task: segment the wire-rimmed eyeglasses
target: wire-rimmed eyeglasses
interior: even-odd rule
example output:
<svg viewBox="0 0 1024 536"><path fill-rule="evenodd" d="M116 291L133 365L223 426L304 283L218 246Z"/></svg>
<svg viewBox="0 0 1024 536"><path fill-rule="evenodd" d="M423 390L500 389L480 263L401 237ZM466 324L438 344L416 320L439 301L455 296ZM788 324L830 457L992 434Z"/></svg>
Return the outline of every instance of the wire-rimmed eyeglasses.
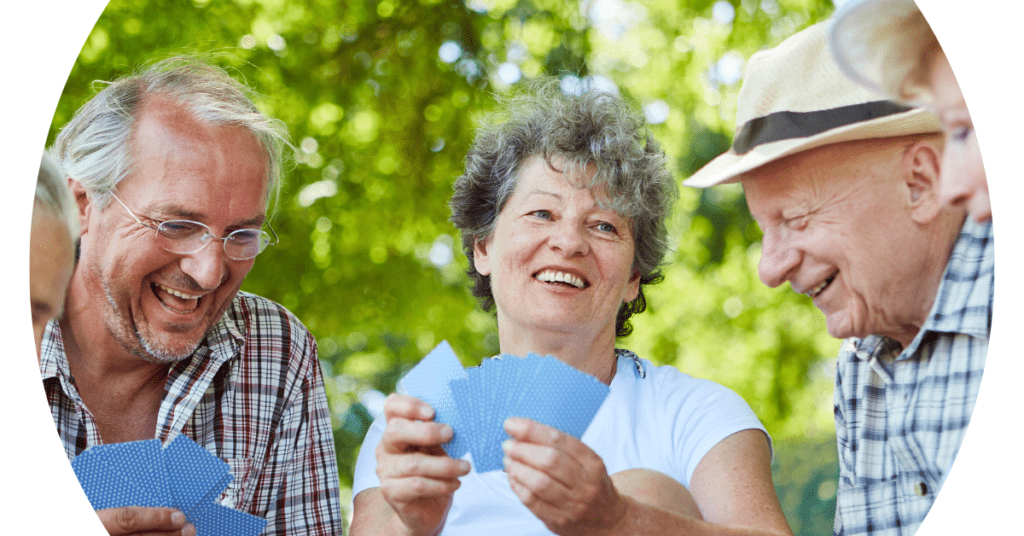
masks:
<svg viewBox="0 0 1024 536"><path fill-rule="evenodd" d="M214 236L206 224L188 220L153 221L159 225L154 226L141 221L112 191L113 197L139 224L156 231L157 243L167 251L178 254L191 254L203 249L213 238L222 241L225 254L231 259L239 261L252 259L265 250L267 246L277 244L278 239L271 226L267 224L270 233L260 229L238 229L223 237Z"/></svg>

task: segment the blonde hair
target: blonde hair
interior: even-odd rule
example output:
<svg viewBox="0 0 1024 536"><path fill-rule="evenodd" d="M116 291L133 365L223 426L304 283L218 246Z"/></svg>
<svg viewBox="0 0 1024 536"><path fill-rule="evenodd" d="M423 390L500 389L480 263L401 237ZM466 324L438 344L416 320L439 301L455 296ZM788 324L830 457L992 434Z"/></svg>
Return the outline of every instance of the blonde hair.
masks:
<svg viewBox="0 0 1024 536"><path fill-rule="evenodd" d="M66 230L73 241L79 236L79 221L75 204L66 182L67 175L56 160L48 153L44 151L41 160L35 192L33 219L38 214L46 214L59 221Z"/></svg>
<svg viewBox="0 0 1024 536"><path fill-rule="evenodd" d="M931 90L927 82L929 58L942 49L930 26L919 8L910 0L881 0L861 7L865 11L856 17L841 17L842 32L833 32L833 46L841 64L846 63L854 70L846 73L860 83L884 94L890 98L913 104L931 104Z"/></svg>

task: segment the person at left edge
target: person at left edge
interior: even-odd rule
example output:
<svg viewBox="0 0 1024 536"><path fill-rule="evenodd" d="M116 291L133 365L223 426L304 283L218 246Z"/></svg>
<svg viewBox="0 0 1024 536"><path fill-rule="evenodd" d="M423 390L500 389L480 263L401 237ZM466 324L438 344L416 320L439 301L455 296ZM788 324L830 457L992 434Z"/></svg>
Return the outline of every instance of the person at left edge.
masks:
<svg viewBox="0 0 1024 536"><path fill-rule="evenodd" d="M290 312L270 300L238 290L258 254L277 240L265 212L279 190L282 154L288 142L284 124L261 113L248 96L248 89L219 68L194 58L178 57L156 62L138 74L114 81L84 105L58 135L53 152L65 168L81 222L80 257L72 278L62 320L48 324L41 347L41 373L54 420L69 459L93 445L157 438L166 442L182 433L228 463L233 480L219 499L222 504L269 520L263 535L336 535L342 532L338 477L330 418L314 338Z"/></svg>

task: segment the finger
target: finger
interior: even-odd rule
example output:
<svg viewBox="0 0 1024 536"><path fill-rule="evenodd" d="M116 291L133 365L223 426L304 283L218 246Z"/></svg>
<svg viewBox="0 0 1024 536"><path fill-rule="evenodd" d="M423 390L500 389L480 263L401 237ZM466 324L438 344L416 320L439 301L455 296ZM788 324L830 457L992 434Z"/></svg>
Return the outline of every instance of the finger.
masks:
<svg viewBox="0 0 1024 536"><path fill-rule="evenodd" d="M528 419L513 417L506 420L504 424L505 430L516 442L546 446L558 450L561 455L555 462L560 465L569 459L580 467L583 472L590 473L607 473L603 461L591 448L578 439L549 426ZM540 468L537 464L530 464ZM576 474L569 477L576 478Z"/></svg>
<svg viewBox="0 0 1024 536"><path fill-rule="evenodd" d="M453 431L450 425L426 421L410 420L402 418L395 418L388 421L381 441L378 447L378 452L381 448L388 453L399 453L408 451L410 446L415 447L429 447L438 446L452 439Z"/></svg>
<svg viewBox="0 0 1024 536"><path fill-rule="evenodd" d="M460 479L436 479L421 477L408 477L404 478L382 481L381 489L389 503L409 503L435 497L451 496L461 485Z"/></svg>
<svg viewBox="0 0 1024 536"><path fill-rule="evenodd" d="M141 534L163 534L172 535L187 534L183 531L188 523L184 514L176 509L166 508L131 507L121 507L98 510L97 514L109 534L114 535ZM195 529L189 525L193 535Z"/></svg>
<svg viewBox="0 0 1024 536"><path fill-rule="evenodd" d="M510 417L503 424L505 431L513 438L519 441L549 446L565 452L570 455L580 455L589 450L580 440L553 427L526 418Z"/></svg>
<svg viewBox="0 0 1024 536"><path fill-rule="evenodd" d="M502 443L502 448L506 456L510 459L544 473L556 480L566 487L570 487L585 476L585 469L580 463L578 459L567 455L563 452L554 447L530 443L509 439Z"/></svg>
<svg viewBox="0 0 1024 536"><path fill-rule="evenodd" d="M468 473L470 469L470 463L464 460L458 460L445 456L416 452L391 456L384 460L383 464L378 465L378 475L382 480L388 478L423 477L437 479L455 479Z"/></svg>
<svg viewBox="0 0 1024 536"><path fill-rule="evenodd" d="M412 420L430 420L434 418L435 413L432 407L425 402L414 397L393 393L386 398L384 405L384 410L385 418L389 421L393 418L402 418Z"/></svg>
<svg viewBox="0 0 1024 536"><path fill-rule="evenodd" d="M554 478L550 474L535 468L527 464L506 457L504 461L506 471L510 484L515 483L514 490L517 486L521 489L517 494L523 503L532 509L531 505L540 502L554 505L563 504L573 499L569 486Z"/></svg>

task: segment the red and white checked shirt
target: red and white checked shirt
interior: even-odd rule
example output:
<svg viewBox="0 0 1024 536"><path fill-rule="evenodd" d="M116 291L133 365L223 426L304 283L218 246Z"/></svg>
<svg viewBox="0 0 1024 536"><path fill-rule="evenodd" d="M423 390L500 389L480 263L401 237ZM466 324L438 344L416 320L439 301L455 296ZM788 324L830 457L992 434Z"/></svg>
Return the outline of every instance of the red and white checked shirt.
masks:
<svg viewBox="0 0 1024 536"><path fill-rule="evenodd" d="M156 437L165 443L182 433L228 463L233 479L220 499L222 504L269 520L263 536L319 535L333 536L342 534L339 482L330 416L314 338L293 314L274 302L240 291L224 314L191 357L170 367L157 422ZM102 444L95 419L82 402L69 369L58 324L50 322L42 342L41 373L54 421L70 461L91 445Z"/></svg>

